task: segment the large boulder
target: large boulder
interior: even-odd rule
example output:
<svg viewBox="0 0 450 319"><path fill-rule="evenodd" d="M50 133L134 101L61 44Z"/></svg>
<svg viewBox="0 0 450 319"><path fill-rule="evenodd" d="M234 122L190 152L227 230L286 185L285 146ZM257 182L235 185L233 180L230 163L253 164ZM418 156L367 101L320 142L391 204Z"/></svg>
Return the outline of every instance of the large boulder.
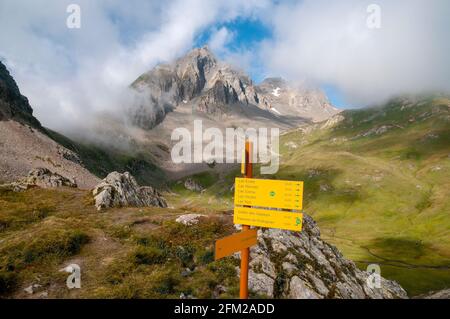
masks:
<svg viewBox="0 0 450 319"><path fill-rule="evenodd" d="M369 273L358 269L353 262L344 258L337 248L323 241L320 237L320 231L316 224L311 217L304 215L303 232L293 232L274 229L258 230L258 245L251 248L251 261L249 271L249 288L257 294L277 298L312 299L334 298L355 299L408 298L405 291L398 283L381 278L379 288L374 285L368 285Z"/></svg>
<svg viewBox="0 0 450 319"><path fill-rule="evenodd" d="M132 175L127 172L122 174L117 172L112 172L98 185L92 191L95 201L95 205L98 210L111 207L124 207L128 206L137 207L145 207L150 206L163 207L167 207L167 202L157 190L151 187L140 187Z"/></svg>

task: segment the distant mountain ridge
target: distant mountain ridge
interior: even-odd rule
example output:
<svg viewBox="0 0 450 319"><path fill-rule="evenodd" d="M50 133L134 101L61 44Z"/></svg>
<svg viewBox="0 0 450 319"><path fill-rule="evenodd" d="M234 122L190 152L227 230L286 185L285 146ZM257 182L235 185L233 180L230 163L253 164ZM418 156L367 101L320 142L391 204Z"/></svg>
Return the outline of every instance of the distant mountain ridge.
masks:
<svg viewBox="0 0 450 319"><path fill-rule="evenodd" d="M263 97L262 102L268 109L281 115L286 115L288 114L308 118L315 122L319 122L327 119L339 113L338 109L332 106L325 94L320 90L303 87L294 85L281 78L267 78L262 83L257 86L257 91L258 95Z"/></svg>
<svg viewBox="0 0 450 319"><path fill-rule="evenodd" d="M269 88L272 82L268 79L259 86L254 84L250 77L243 72L234 69L229 65L218 60L207 47L195 49L171 64L161 64L140 76L131 86L140 94L140 100L131 110L130 115L132 122L141 128L150 129L162 122L166 114L181 104L192 104L193 111L214 115L226 114L235 104L244 107L250 105L255 106L278 117L286 117L299 116L306 120L321 121L339 112L329 102L324 94L318 91L297 89L286 82L280 83L281 98L272 94L277 87ZM284 114L277 110L282 109Z"/></svg>

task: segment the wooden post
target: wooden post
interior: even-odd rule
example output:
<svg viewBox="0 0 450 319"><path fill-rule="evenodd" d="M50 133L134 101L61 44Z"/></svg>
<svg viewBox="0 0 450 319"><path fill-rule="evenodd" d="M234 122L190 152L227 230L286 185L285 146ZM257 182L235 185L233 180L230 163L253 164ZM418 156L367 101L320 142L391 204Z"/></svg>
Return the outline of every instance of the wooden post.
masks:
<svg viewBox="0 0 450 319"><path fill-rule="evenodd" d="M248 299L248 281L249 259L250 250L251 249L247 248L241 251L241 259L240 282L240 299ZM245 144L245 167L244 178L253 178L252 153L252 142L247 140ZM246 225L242 225L242 231L250 230L250 226Z"/></svg>

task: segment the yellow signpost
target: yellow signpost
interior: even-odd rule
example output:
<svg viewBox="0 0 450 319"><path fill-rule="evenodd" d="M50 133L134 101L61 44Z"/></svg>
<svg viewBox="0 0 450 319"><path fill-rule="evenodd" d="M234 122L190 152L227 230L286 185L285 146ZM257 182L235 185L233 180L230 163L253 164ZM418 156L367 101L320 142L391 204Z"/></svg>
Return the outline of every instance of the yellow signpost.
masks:
<svg viewBox="0 0 450 319"><path fill-rule="evenodd" d="M266 207L293 210L302 210L303 194L303 182L289 181L256 179L240 178L236 178L235 183L235 197L234 201L235 205L244 206Z"/></svg>
<svg viewBox="0 0 450 319"><path fill-rule="evenodd" d="M257 229L249 229L221 239L216 241L215 252L215 260L217 260L230 255L234 253L250 247L257 244Z"/></svg>
<svg viewBox="0 0 450 319"><path fill-rule="evenodd" d="M294 231L301 231L302 229L303 214L298 212L290 212L273 210L253 208L243 207L235 207L234 212L234 224L244 224L258 227L282 229Z"/></svg>
<svg viewBox="0 0 450 319"><path fill-rule="evenodd" d="M250 226L269 228L275 228L301 232L303 220L303 215L300 211L303 207L303 182L295 181L267 180L257 179L253 179L252 172L253 168L251 160L252 156L252 142L246 141L245 149L243 153L243 159L241 168L241 172L246 178L235 178L235 192L234 201L235 205L234 214L234 223L242 225L242 232L216 241L215 260L222 258L240 250L241 254L240 293L240 299L248 299L248 282L249 248L257 243L257 229L250 229Z"/></svg>

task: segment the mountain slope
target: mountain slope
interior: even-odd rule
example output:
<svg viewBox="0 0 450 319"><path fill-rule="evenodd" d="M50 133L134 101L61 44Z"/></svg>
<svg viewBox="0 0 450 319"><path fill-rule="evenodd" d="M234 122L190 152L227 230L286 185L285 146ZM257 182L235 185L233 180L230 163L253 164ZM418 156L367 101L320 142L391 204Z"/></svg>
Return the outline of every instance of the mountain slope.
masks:
<svg viewBox="0 0 450 319"><path fill-rule="evenodd" d="M450 99L445 97L430 97L432 98L398 99L381 107L345 111L326 121L287 132L280 139L280 170L272 179L304 180L304 211L312 216L318 223L324 239L336 246L343 252L345 257L355 261L364 270L369 262L380 264L382 277L398 281L412 297L433 290L444 289L450 285L450 141ZM191 207L218 205L223 209L232 209L233 181L238 171L229 174L196 175L192 178L201 184L211 180L206 191L200 196L182 190L183 200ZM259 168L255 167L256 178L271 178L258 175ZM175 183L174 190L180 192L179 185Z"/></svg>
<svg viewBox="0 0 450 319"><path fill-rule="evenodd" d="M327 241L331 242L343 251L345 256L356 261L381 263L383 276L398 280L411 294L418 294L432 289L441 289L450 286L450 221L448 217L450 212L450 102L447 97L415 99L398 99L383 107L362 110L346 111L327 122L309 129L286 134L282 139L282 167L276 177L305 180L306 209L318 222Z"/></svg>
<svg viewBox="0 0 450 319"><path fill-rule="evenodd" d="M28 174L31 169L39 167L46 168L67 178L75 179L80 188L91 188L100 180L82 166L82 162L77 154L67 149L50 138L45 130L33 115L33 111L26 97L22 96L17 85L4 65L0 61L0 164L0 182L12 182Z"/></svg>

